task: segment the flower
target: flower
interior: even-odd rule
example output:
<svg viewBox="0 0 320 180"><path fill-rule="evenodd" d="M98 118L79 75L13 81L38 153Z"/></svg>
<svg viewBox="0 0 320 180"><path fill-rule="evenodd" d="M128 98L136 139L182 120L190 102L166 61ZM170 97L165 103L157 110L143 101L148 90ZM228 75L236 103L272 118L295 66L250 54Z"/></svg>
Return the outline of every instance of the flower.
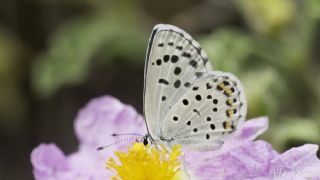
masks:
<svg viewBox="0 0 320 180"><path fill-rule="evenodd" d="M181 150L180 145L175 145L169 155L167 154L168 152L164 147L161 149L154 147L146 146L141 143L135 143L132 148L128 148L128 153L122 152L116 152L116 155L120 161L120 165L111 157L107 163L106 161L107 169L114 170L117 175L114 179L150 179L156 180L169 179L176 179L179 171L180 171L180 163L178 159L181 154Z"/></svg>
<svg viewBox="0 0 320 180"><path fill-rule="evenodd" d="M291 179L316 178L320 179L320 160L317 158L316 153L318 149L318 145L309 144L291 149L281 154L272 149L272 146L266 142L261 140L254 141L255 138L266 130L268 125L268 119L264 117L250 120L240 125L237 131L226 139L224 145L219 150L215 151L202 152L199 156L199 152L190 152L187 161L192 172L193 176L200 177L203 179L218 179L222 177L225 179ZM300 173L313 170L313 173Z"/></svg>
<svg viewBox="0 0 320 180"><path fill-rule="evenodd" d="M57 179L61 180L72 179L109 179L117 175L121 175L120 171L127 166L129 171L133 168L128 162L139 153L146 155L146 158L151 158L156 155L160 155L164 152L158 151L155 152L155 148L135 144L131 148L127 149L128 154L121 152L126 150L128 143L118 143L103 151L96 151L96 148L102 145L116 143L116 138L109 135L113 133L133 133L146 134L147 130L143 119L132 107L121 103L115 98L108 96L104 96L93 100L86 105L79 113L75 121L75 129L77 137L79 140L79 147L77 151L69 155L65 155L55 144L41 144L32 151L31 156L34 177L38 180L45 179ZM272 146L266 142L261 140L253 140L267 129L268 123L268 118L263 117L246 121L238 126L238 130L224 139L224 144L219 150L202 152L190 151L185 151L181 162L191 178L204 179L285 179L320 178L320 161L316 155L318 149L317 145L308 144L299 147L293 148L281 154L272 149ZM176 172L179 162L177 159L179 152L172 157L176 161L170 161L170 159L162 158L157 159L157 162L168 163L173 166L167 169L160 166L152 172ZM107 162L110 170L105 170L105 161L115 155L118 159L118 163L116 160ZM136 168L131 171L137 172ZM176 151L173 149L172 153Z"/></svg>
<svg viewBox="0 0 320 180"><path fill-rule="evenodd" d="M35 179L39 180L46 179L57 179L61 180L70 179L107 179L114 175L113 173L104 169L105 160L111 156L115 150L124 150L129 143L120 143L110 147L102 151L96 151L97 147L102 145L115 143L117 138L110 136L113 133L124 133L129 132L133 133L146 134L145 124L143 118L130 106L122 104L121 102L114 98L109 96L104 96L90 101L77 115L74 126L77 137L79 141L79 146L78 151L66 156L54 143L45 144L41 144L32 151L31 156L31 161L33 168L33 172Z"/></svg>

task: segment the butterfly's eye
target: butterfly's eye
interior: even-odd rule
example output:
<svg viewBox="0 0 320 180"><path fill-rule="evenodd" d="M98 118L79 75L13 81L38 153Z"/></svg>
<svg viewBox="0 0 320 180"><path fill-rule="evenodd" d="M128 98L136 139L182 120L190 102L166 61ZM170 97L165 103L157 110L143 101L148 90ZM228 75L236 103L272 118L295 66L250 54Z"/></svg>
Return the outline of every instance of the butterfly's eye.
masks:
<svg viewBox="0 0 320 180"><path fill-rule="evenodd" d="M147 137L144 137L143 139L143 143L145 146L149 144Z"/></svg>

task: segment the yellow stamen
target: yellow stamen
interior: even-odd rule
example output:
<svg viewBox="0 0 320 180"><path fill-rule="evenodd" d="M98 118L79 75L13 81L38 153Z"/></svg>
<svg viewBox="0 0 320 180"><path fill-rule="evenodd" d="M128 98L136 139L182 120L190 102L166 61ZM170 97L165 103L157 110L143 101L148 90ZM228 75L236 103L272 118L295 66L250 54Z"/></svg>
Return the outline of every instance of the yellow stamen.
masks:
<svg viewBox="0 0 320 180"><path fill-rule="evenodd" d="M127 153L119 151L115 152L115 154L118 158L119 164L111 157L106 163L106 169L113 171L117 175L111 178L114 179L132 180L130 179L139 180L144 180L177 179L181 179L179 175L181 171L179 167L181 163L179 162L179 158L181 154L181 145L177 145L173 146L172 150L169 154L168 149L152 147L148 145L146 146L141 143L134 143L132 147L128 147L128 151Z"/></svg>

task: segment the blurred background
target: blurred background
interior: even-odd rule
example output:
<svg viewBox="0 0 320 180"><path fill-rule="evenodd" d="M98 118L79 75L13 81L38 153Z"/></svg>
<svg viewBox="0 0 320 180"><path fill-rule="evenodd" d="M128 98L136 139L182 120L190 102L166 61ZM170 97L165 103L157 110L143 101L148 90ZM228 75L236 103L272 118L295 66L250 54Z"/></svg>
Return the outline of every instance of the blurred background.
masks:
<svg viewBox="0 0 320 180"><path fill-rule="evenodd" d="M320 40L320 0L314 0L160 0L121 0L0 0L0 179L32 179L32 171L29 157L31 150L41 142L54 142L67 153L76 151L78 143L74 135L73 122L78 110L94 97L109 94L116 97L125 103L132 105L142 114L143 67L148 39L153 26L158 23L169 23L181 27L192 35L205 49L215 69L231 72L237 75L244 84L249 107L248 118L267 115L270 119L270 128L261 138L271 143L277 151L282 152L291 147L309 143L320 144Z"/></svg>

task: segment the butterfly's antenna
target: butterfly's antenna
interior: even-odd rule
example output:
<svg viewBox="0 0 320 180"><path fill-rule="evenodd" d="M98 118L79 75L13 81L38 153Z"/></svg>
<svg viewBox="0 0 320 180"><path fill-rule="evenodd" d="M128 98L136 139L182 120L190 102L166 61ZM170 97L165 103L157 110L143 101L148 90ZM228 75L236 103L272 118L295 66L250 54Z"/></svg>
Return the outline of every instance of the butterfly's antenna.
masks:
<svg viewBox="0 0 320 180"><path fill-rule="evenodd" d="M144 135L136 133L114 133L110 135L114 137L121 136L138 136L143 137Z"/></svg>
<svg viewBox="0 0 320 180"><path fill-rule="evenodd" d="M134 139L134 137L130 137L128 138L119 140L113 143L105 145L106 146L101 146L97 148L98 151L108 148L114 145L116 145L120 143L126 142Z"/></svg>

